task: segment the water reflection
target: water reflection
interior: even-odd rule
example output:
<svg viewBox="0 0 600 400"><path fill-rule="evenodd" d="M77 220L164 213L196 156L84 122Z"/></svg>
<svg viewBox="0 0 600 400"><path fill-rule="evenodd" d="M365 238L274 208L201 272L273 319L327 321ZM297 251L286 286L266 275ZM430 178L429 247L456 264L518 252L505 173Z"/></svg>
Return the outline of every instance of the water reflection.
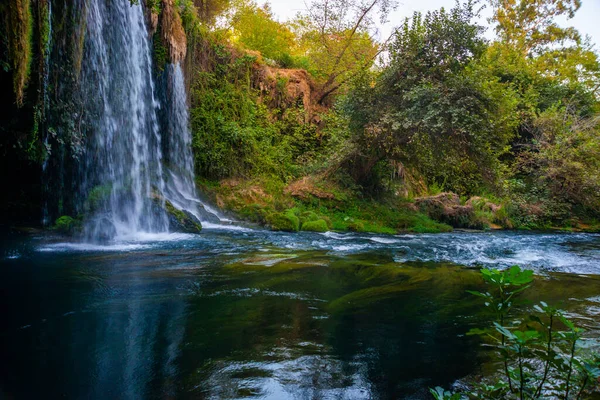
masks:
<svg viewBox="0 0 600 400"><path fill-rule="evenodd" d="M48 244L34 244L27 238L15 241L5 253L16 247L23 256L0 261L2 275L0 311L4 317L0 326L0 394L8 398L57 397L95 399L117 398L132 399L156 398L221 399L254 397L268 399L295 399L428 398L428 386L447 385L476 371L487 356L474 337L464 337L466 331L485 320L477 301L464 292L480 285L477 270L440 262L397 263L393 252L377 247L358 253L336 253L326 250L290 249L272 244L288 237L244 232L239 238L224 233L208 234L196 240L186 238L157 246L150 244L134 251L97 252L72 249L49 252L35 250ZM600 331L597 315L600 281L598 276L551 274L537 282L527 295L534 301L542 299L568 309L594 335Z"/></svg>

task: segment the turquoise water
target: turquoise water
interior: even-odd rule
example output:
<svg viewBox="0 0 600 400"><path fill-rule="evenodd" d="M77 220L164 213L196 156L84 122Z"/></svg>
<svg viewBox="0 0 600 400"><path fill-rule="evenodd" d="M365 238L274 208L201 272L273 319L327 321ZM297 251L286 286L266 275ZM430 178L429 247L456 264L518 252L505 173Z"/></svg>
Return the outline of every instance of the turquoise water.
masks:
<svg viewBox="0 0 600 400"><path fill-rule="evenodd" d="M253 229L205 229L201 235L178 234L138 237L104 246L65 242L63 238L42 234L3 233L0 254L1 284L0 398L147 399L181 398L186 399L258 398L265 399L365 399L428 398L428 387L449 385L478 373L490 357L477 339L464 333L489 321L476 299L464 290L482 288L477 267L519 264L536 270L539 278L525 296L532 301L545 300L566 309L593 336L600 332L600 235L588 234L457 233L434 235L399 235L276 233Z"/></svg>

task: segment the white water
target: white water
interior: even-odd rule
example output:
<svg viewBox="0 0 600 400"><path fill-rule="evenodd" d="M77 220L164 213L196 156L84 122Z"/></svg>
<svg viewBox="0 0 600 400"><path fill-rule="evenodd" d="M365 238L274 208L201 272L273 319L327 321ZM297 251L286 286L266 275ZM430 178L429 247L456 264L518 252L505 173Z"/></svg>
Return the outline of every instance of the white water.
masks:
<svg viewBox="0 0 600 400"><path fill-rule="evenodd" d="M110 198L107 205L86 225L88 238L93 239L127 235L138 232L159 232L168 230L168 223L165 213L156 211L151 199L153 189L162 192L164 188L162 165L161 143L156 112L158 105L154 95L150 46L141 5L130 5L128 0L122 0L109 4L100 0L92 0L88 9L85 49L86 60L83 71L82 84L86 101L87 112L97 115L87 149L84 188L103 187L110 188Z"/></svg>
<svg viewBox="0 0 600 400"><path fill-rule="evenodd" d="M169 221L163 208L165 199L171 202L176 208L188 211L199 219L219 223L220 219L214 210L208 210L198 198L194 182L194 171L188 111L183 73L179 64L167 66L167 129L161 133L158 117L159 103L156 97L150 43L142 6L125 0L110 2L91 0L87 11L84 59L82 66L81 89L87 121L86 151L81 176L82 199L91 199L94 193L111 194L92 210L94 214L85 224L85 236L91 242L142 237L149 233L169 233ZM89 200L82 208L91 207Z"/></svg>
<svg viewBox="0 0 600 400"><path fill-rule="evenodd" d="M37 249L44 251L135 251L147 248L178 250L189 248L200 248L211 254L244 255L255 251L264 252L278 251L283 258L293 258L301 255L305 251L318 251L343 257L354 254L375 252L401 264L408 262L447 262L464 266L502 268L517 265L542 273L549 272L600 275L600 235L583 233L553 234L510 232L424 234L404 235L376 235L349 233L314 233L302 232L296 233L274 232L223 225L212 225L208 223L202 235L167 234L151 234L126 237L99 248L70 243L43 244Z"/></svg>
<svg viewBox="0 0 600 400"><path fill-rule="evenodd" d="M166 182L164 195L176 208L188 211L201 221L209 221L213 223L217 223L223 220L216 211L199 200L194 181L194 169L192 149L192 139L189 127L189 117L184 77L180 64L169 64L167 72L168 76L168 94L169 102L167 147L168 145L166 176Z"/></svg>

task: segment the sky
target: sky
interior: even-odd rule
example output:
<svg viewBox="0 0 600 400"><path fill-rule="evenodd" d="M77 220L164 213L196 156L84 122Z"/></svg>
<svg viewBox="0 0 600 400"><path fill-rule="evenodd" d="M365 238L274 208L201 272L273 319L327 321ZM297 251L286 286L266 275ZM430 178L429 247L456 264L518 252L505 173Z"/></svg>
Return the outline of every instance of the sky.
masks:
<svg viewBox="0 0 600 400"><path fill-rule="evenodd" d="M576 14L574 18L570 20L564 19L558 22L564 26L575 26L583 36L589 35L595 45L595 50L600 53L600 0L582 0L582 6ZM389 15L389 23L379 27L379 40L384 39L388 37L394 27L400 25L404 18L412 16L415 11L424 12L441 8L442 7L451 8L455 5L455 0L399 0L397 9ZM285 21L295 16L299 11L303 11L306 8L304 0L268 0L275 16L281 21ZM489 27L486 33L487 38L494 38L493 28ZM489 25L484 17L479 23L485 26ZM490 10L484 10L484 16L489 16ZM259 5L266 2L263 0L258 0Z"/></svg>

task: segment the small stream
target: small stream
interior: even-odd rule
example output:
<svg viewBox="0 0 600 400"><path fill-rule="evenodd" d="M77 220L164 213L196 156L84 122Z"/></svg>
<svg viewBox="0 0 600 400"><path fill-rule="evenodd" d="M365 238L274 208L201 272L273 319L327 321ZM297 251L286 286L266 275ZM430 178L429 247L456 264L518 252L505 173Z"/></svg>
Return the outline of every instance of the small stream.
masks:
<svg viewBox="0 0 600 400"><path fill-rule="evenodd" d="M243 399L429 399L428 387L449 386L457 380L479 372L491 356L476 337L465 335L468 330L490 322L478 299L464 291L481 287L478 266L507 266L515 264L534 269L539 277L523 297L532 302L543 300L566 310L592 337L600 334L600 235L577 233L560 234L504 232L403 235L281 233L234 227L204 230L201 235L150 234L103 246L69 242L47 233L31 234L1 233L0 258L0 315L0 398L139 399Z"/></svg>

